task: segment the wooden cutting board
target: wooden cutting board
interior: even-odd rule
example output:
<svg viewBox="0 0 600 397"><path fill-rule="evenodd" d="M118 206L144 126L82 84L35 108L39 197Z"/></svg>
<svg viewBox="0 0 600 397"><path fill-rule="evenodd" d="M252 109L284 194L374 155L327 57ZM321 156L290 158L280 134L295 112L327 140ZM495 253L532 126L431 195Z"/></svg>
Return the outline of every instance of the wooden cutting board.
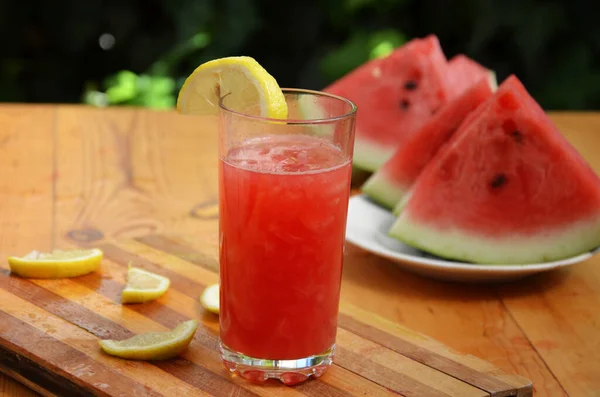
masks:
<svg viewBox="0 0 600 397"><path fill-rule="evenodd" d="M100 271L83 277L60 280L28 280L10 276L5 264L0 269L0 370L47 396L280 396L373 396L396 395L426 397L459 396L532 396L531 381L519 376L505 374L485 361L453 352L440 343L341 301L335 363L323 377L290 388L275 382L258 385L230 375L218 359L218 317L203 310L197 299L206 285L218 282L217 265L213 252L191 248L179 239L156 235L129 240L120 240L100 245L105 257ZM172 329L178 322L197 317L202 322L190 347L179 359L153 363L122 360L101 353L97 339L124 339L136 333ZM172 282L169 292L155 302L122 306L119 299L129 263L169 277Z"/></svg>

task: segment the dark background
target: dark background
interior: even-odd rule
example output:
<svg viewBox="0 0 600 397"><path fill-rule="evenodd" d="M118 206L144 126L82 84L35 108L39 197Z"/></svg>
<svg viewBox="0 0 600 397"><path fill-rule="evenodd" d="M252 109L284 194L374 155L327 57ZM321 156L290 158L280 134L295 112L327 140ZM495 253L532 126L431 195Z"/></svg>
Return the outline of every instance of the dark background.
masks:
<svg viewBox="0 0 600 397"><path fill-rule="evenodd" d="M511 73L516 74L545 109L600 109L600 6L596 0L551 1L537 0L321 0L52 0L0 0L0 102L83 102L100 105L126 104L162 108L173 106L177 92L184 78L199 64L211 58L233 55L254 56L283 86L319 89L368 59L383 54L411 38L436 33L447 56L464 53L497 72L499 81Z"/></svg>

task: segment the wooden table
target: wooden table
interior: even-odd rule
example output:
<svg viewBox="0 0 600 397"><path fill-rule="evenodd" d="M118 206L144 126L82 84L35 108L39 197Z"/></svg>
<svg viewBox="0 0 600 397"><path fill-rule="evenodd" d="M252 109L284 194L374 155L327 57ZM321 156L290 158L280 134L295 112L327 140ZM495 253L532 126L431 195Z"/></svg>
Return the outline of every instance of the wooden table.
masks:
<svg viewBox="0 0 600 397"><path fill-rule="evenodd" d="M0 110L0 260L11 254L23 254L34 248L40 250L72 246L81 233L102 233L104 238L141 236L152 233L170 233L194 237L193 243L216 246L217 226L213 217L200 216L209 208L214 208L217 198L216 146L217 140L214 123L172 113L132 109L99 110L81 106L59 106L1 105ZM347 250L342 294L347 301L437 339L455 349L481 357L509 373L517 373L532 380L537 396L600 396L600 255L570 269L561 270L505 285L483 286L442 283L418 277L400 270L390 262L351 246ZM553 113L552 117L561 130L600 174L600 113ZM31 396L35 393L0 374L0 396Z"/></svg>

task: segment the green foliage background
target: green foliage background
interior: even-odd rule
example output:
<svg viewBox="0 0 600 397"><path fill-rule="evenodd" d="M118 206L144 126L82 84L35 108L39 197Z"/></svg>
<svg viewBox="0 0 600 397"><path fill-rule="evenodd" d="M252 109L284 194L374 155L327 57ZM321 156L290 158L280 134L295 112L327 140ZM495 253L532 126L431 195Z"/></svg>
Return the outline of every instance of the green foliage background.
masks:
<svg viewBox="0 0 600 397"><path fill-rule="evenodd" d="M385 54L411 38L434 33L439 37L447 56L464 53L496 71L500 80L513 72L520 77L537 100L547 109L600 109L600 3L592 0L555 1L543 0L236 0L0 0L0 102L84 102L99 105L134 105L158 108L171 108L183 79L200 63L216 57L241 54L253 56L278 79L280 85L319 89L368 59ZM106 32L115 38L114 46L106 51L99 46L99 37Z"/></svg>

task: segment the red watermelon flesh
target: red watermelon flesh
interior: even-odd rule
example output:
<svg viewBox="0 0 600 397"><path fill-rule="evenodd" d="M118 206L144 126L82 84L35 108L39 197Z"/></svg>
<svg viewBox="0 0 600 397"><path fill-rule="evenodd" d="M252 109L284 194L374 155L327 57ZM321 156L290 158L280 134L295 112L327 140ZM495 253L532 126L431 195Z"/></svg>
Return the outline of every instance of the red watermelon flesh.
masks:
<svg viewBox="0 0 600 397"><path fill-rule="evenodd" d="M398 218L390 230L390 234L410 245L440 256L470 262L497 264L534 263L560 259L583 253L600 245L600 179L571 145L566 140L516 77L510 76L500 87L496 94L486 102L471 123L460 127L451 140L425 168L416 181Z"/></svg>
<svg viewBox="0 0 600 397"><path fill-rule="evenodd" d="M395 148L409 137L446 103L449 97L446 86L447 62L436 36L431 35L421 39L415 39L397 49L387 57L373 60L359 67L323 90L327 92L339 95L352 100L358 107L354 156L354 166L369 171L377 170L393 153Z"/></svg>
<svg viewBox="0 0 600 397"><path fill-rule="evenodd" d="M449 139L466 117L493 94L487 79L480 79L479 83L474 85L459 97L447 104L412 136L399 146L391 158L375 173L370 177L362 187L362 191L374 200L386 207L391 209L403 198L428 162L432 159L445 142Z"/></svg>
<svg viewBox="0 0 600 397"><path fill-rule="evenodd" d="M457 96L461 94L472 85L484 79L489 83L492 90L495 91L497 87L495 73L473 60L462 54L460 54L453 57L448 64L448 72L447 83L450 91L453 95Z"/></svg>

